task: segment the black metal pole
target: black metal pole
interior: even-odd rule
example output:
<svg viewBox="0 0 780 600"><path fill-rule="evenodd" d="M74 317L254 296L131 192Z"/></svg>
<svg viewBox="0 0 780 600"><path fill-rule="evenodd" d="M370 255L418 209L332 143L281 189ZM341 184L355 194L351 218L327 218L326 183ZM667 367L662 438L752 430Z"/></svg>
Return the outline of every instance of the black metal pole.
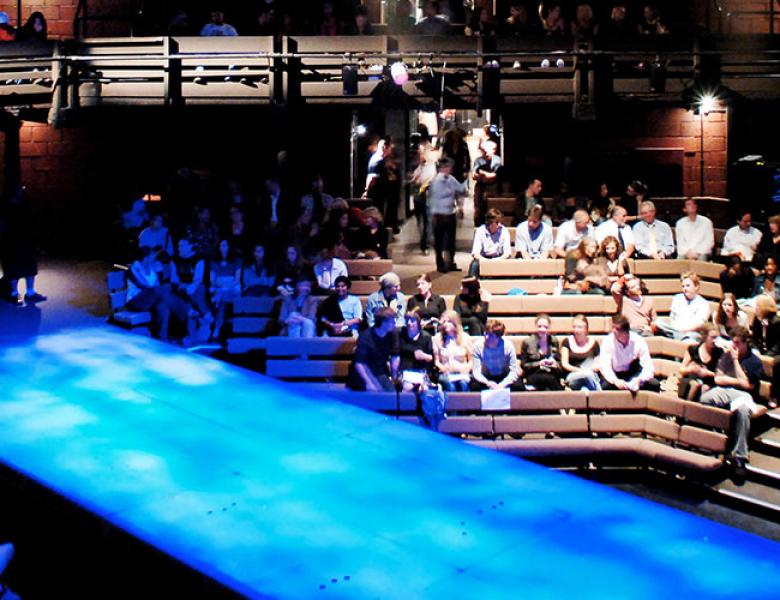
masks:
<svg viewBox="0 0 780 600"><path fill-rule="evenodd" d="M704 112L701 106L699 107L700 117L700 196L704 197L705 187L705 168L704 145Z"/></svg>
<svg viewBox="0 0 780 600"><path fill-rule="evenodd" d="M17 0L17 29L21 28L23 23L22 22L22 0Z"/></svg>

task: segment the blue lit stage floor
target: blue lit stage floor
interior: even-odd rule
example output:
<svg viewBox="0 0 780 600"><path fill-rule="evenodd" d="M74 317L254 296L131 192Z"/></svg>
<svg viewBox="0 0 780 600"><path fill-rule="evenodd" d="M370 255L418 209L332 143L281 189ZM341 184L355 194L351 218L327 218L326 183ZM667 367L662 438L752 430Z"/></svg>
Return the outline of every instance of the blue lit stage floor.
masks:
<svg viewBox="0 0 780 600"><path fill-rule="evenodd" d="M234 367L107 327L94 327L8 340L0 350L0 457L4 463L238 592L251 597L425 598L562 597L692 597L765 598L780 579L780 544L525 462L488 451L325 398L306 398L293 388Z"/></svg>

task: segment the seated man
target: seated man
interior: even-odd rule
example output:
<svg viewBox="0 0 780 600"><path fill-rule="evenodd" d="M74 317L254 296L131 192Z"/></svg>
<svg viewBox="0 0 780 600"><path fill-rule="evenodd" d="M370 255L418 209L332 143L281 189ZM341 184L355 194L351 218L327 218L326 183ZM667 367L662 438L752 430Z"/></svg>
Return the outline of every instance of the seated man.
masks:
<svg viewBox="0 0 780 600"><path fill-rule="evenodd" d="M628 319L631 330L643 336L650 336L654 334L657 315L652 298L643 294L642 283L639 278L631 275L626 275L613 284L611 291L617 305L619 313Z"/></svg>
<svg viewBox="0 0 780 600"><path fill-rule="evenodd" d="M511 258L511 243L509 231L502 223L503 213L499 210L491 207L485 215L485 223L475 230L472 251L472 260L469 270L469 276L480 277L480 260L501 259Z"/></svg>
<svg viewBox="0 0 780 600"><path fill-rule="evenodd" d="M606 221L597 227L595 231L596 239L600 246L607 237L613 237L617 239L624 250L626 257L632 257L635 250L634 237L631 228L626 224L627 212L625 208L621 206L616 206L613 211L612 218Z"/></svg>
<svg viewBox="0 0 780 600"><path fill-rule="evenodd" d="M496 389L509 388L513 391L525 391L521 377L521 369L518 362L515 346L512 342L502 339L505 332L505 324L498 320L489 320L486 325L483 338L476 341L472 350L472 374L471 389L477 391L487 389Z"/></svg>
<svg viewBox="0 0 780 600"><path fill-rule="evenodd" d="M628 390L634 392L639 390L660 391L660 384L654 375L654 367L647 343L642 337L631 331L629 321L622 315L615 315L612 319L612 333L605 338L601 345L599 360L603 390Z"/></svg>
<svg viewBox="0 0 780 600"><path fill-rule="evenodd" d="M738 255L743 261L748 263L752 261L760 243L762 238L762 232L752 226L752 214L748 211L741 211L736 225L728 229L724 237L721 253L722 256Z"/></svg>
<svg viewBox="0 0 780 600"><path fill-rule="evenodd" d="M679 340L685 340L700 341L700 336L698 330L710 317L710 306L708 301L699 295L700 281L697 273L687 272L681 275L682 292L675 295L673 299L669 318L657 318L656 323L657 332L662 335Z"/></svg>
<svg viewBox="0 0 780 600"><path fill-rule="evenodd" d="M591 238L595 236L588 212L582 208L575 211L572 219L561 224L558 230L553 252L554 256L564 258L569 252L577 247L582 239L587 237Z"/></svg>
<svg viewBox="0 0 780 600"><path fill-rule="evenodd" d="M712 221L708 218L698 214L698 201L693 198L687 198L684 203L684 212L686 216L679 219L676 224L676 237L678 257L693 260L709 261L714 245L714 233Z"/></svg>
<svg viewBox="0 0 780 600"><path fill-rule="evenodd" d="M378 310L374 316L374 325L360 333L357 344L354 359L350 366L347 385L350 389L358 391L386 391L391 392L395 390L394 381L397 380L400 362L400 355L398 335L395 330L396 320L396 314L393 309L385 307Z"/></svg>
<svg viewBox="0 0 780 600"><path fill-rule="evenodd" d="M404 318L407 304L407 300L405 296L400 290L400 278L393 272L389 272L380 277L380 289L373 293L368 297L366 307L366 316L368 327L374 327L374 315L380 308L392 308L396 313L396 326L400 328L404 326Z"/></svg>
<svg viewBox="0 0 780 600"><path fill-rule="evenodd" d="M636 258L663 260L674 255L675 247L671 227L666 223L656 219L656 207L651 201L643 201L640 206L640 220L633 227L634 240L636 247Z"/></svg>
<svg viewBox="0 0 780 600"><path fill-rule="evenodd" d="M715 376L716 387L704 393L701 398L700 403L730 410L735 416L733 422L735 442L731 457L737 478L744 479L745 467L749 457L748 442L751 415L758 410L755 400L760 388L760 380L763 370L761 360L752 351L750 345L750 334L746 328L738 326L731 331L732 344L719 359Z"/></svg>
<svg viewBox="0 0 780 600"><path fill-rule="evenodd" d="M527 220L519 224L516 229L516 237L515 242L516 252L522 259L548 259L553 251L553 234L551 225L542 221L543 209L542 205L536 204L527 211Z"/></svg>

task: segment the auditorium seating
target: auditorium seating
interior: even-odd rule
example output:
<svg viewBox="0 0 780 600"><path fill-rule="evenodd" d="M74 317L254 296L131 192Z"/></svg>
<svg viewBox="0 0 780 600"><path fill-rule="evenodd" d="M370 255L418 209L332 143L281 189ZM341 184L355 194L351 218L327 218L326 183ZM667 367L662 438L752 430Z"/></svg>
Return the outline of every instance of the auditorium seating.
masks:
<svg viewBox="0 0 780 600"><path fill-rule="evenodd" d="M109 304L110 310L109 321L136 333L149 334L149 326L153 318L149 312L132 311L126 307L127 297L127 268L119 265L114 265L115 269L107 273L107 286L109 297Z"/></svg>

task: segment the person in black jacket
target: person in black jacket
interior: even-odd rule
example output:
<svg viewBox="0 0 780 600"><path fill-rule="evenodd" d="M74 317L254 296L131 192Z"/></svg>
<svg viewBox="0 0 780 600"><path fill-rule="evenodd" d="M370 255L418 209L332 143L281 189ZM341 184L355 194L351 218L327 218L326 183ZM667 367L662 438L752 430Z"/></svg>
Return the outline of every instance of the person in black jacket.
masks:
<svg viewBox="0 0 780 600"><path fill-rule="evenodd" d="M430 276L426 273L422 273L417 280L417 287L418 293L409 298L407 306L407 315L413 311L417 311L421 319L422 328L431 334L435 334L438 326L440 317L446 309L446 304L444 299L440 296L432 293L432 281Z"/></svg>
<svg viewBox="0 0 780 600"><path fill-rule="evenodd" d="M560 358L560 348L558 340L550 334L551 320L547 314L541 314L536 317L535 323L538 331L523 341L521 353L521 364L526 380L526 384L539 391L562 391L560 380L561 373Z"/></svg>
<svg viewBox="0 0 780 600"><path fill-rule="evenodd" d="M752 298L755 284L755 277L753 272L749 265L743 263L742 259L738 255L733 255L728 257L725 270L721 272L719 277L723 293L732 293L737 299Z"/></svg>
<svg viewBox="0 0 780 600"><path fill-rule="evenodd" d="M401 379L403 391L416 391L426 389L430 380L433 364L433 349L431 336L426 332L422 330L420 314L415 310L406 314L405 319L405 325L401 330L399 338Z"/></svg>
<svg viewBox="0 0 780 600"><path fill-rule="evenodd" d="M460 317L465 331L472 336L479 336L483 335L488 316L489 303L486 296L482 293L479 280L474 277L467 277L462 280L462 287L461 292L454 300L454 311L458 313Z"/></svg>
<svg viewBox="0 0 780 600"><path fill-rule="evenodd" d="M756 297L755 310L755 319L753 325L752 340L754 345L761 355L772 357L774 361L772 372L772 385L768 404L770 408L777 408L780 395L780 318L777 314L777 306L773 298L767 294Z"/></svg>

